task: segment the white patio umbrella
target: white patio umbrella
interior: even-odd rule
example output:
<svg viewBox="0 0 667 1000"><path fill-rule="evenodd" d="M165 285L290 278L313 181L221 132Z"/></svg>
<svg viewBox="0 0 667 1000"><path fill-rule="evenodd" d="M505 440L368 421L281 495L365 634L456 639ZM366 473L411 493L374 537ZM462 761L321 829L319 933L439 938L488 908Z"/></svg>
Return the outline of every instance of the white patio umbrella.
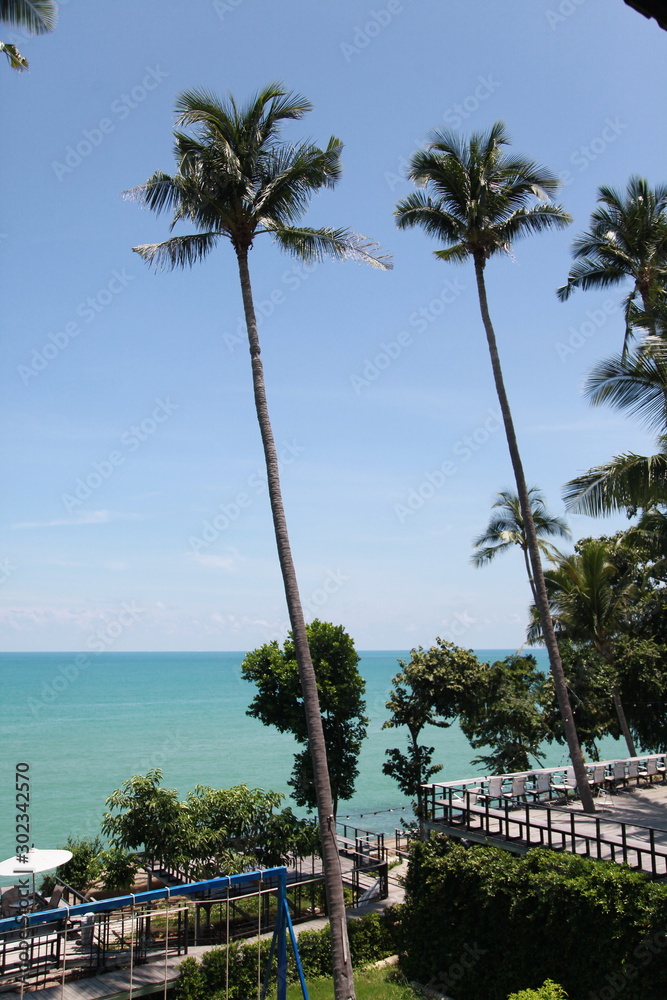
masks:
<svg viewBox="0 0 667 1000"><path fill-rule="evenodd" d="M65 850L42 850L32 847L27 852L13 856L0 863L0 876L32 876L32 894L33 900L35 893L35 874L55 868L69 861L72 857L72 852ZM29 906L31 901L24 897L24 905Z"/></svg>
<svg viewBox="0 0 667 1000"><path fill-rule="evenodd" d="M72 852L65 850L43 850L31 847L27 852L13 856L0 863L0 876L33 875L55 868L69 861L72 857Z"/></svg>

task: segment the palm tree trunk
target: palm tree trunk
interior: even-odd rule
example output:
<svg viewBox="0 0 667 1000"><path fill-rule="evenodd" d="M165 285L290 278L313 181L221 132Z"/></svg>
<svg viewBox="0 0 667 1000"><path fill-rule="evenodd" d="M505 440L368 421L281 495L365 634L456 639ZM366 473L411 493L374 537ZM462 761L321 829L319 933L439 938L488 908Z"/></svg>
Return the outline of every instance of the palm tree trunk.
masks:
<svg viewBox="0 0 667 1000"><path fill-rule="evenodd" d="M535 606L537 606L537 594L530 565L528 551L527 547L522 546L522 550L528 578Z"/></svg>
<svg viewBox="0 0 667 1000"><path fill-rule="evenodd" d="M307 638L303 613L291 551L280 485L278 459L267 405L263 369L248 264L248 248L236 248L251 360L255 403L266 464L271 511L304 702L309 744L312 759L321 839L323 869L329 919L331 927L332 959L335 1000L355 1000L354 981L349 949L340 859L337 847L335 822L323 729L316 680Z"/></svg>
<svg viewBox="0 0 667 1000"><path fill-rule="evenodd" d="M636 751L634 743L627 721L624 709L618 690L615 685L612 689L612 696L615 708L621 729L624 736L630 757L636 757Z"/></svg>
<svg viewBox="0 0 667 1000"><path fill-rule="evenodd" d="M474 256L474 263L480 308L490 354L495 384L502 415L523 518L542 633L547 649L559 707L576 781L584 811L594 813L595 808L567 690L565 678L550 611L528 491L501 368L495 335L489 312L484 277L484 258Z"/></svg>

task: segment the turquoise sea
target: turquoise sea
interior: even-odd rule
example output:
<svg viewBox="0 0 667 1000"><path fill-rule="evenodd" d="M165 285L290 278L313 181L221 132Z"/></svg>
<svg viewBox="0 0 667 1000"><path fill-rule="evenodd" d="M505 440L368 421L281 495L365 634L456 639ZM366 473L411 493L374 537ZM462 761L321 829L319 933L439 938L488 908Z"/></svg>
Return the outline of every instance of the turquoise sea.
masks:
<svg viewBox="0 0 667 1000"><path fill-rule="evenodd" d="M0 856L13 855L16 841L15 763L30 764L30 836L35 846L46 849L60 846L68 836L91 836L98 833L106 797L129 777L159 766L165 787L176 788L183 797L196 783L225 788L240 783L287 793L295 745L291 739L245 715L255 689L239 675L244 653L8 653L0 654L2 764L0 768ZM380 728L387 717L385 705L400 658L409 659L408 651L362 651L360 669L366 682L367 713L370 718L354 800L340 805L339 816L367 829L392 831L410 812L395 783L381 772L386 747L405 745L400 731ZM469 762L475 754L456 725L444 730L431 728L424 740L436 747L435 760L444 765L440 780L462 778L474 772ZM556 745L549 750L547 764L565 763L567 751ZM508 655L509 650L482 650L477 654L488 661ZM533 651L546 670L546 652ZM615 755L611 740L608 755Z"/></svg>

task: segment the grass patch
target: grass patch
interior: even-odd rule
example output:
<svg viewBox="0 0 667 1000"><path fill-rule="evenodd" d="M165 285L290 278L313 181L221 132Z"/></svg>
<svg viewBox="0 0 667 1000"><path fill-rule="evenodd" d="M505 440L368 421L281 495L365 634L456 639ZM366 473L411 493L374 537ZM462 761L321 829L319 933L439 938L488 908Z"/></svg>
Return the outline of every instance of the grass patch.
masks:
<svg viewBox="0 0 667 1000"><path fill-rule="evenodd" d="M369 967L355 972L355 987L357 1000L423 1000L423 995L417 992L409 986L405 978L395 967L387 966L378 968ZM328 978L307 979L308 992L310 1000L334 1000L333 982ZM287 1000L301 1000L302 995L299 983L288 985Z"/></svg>

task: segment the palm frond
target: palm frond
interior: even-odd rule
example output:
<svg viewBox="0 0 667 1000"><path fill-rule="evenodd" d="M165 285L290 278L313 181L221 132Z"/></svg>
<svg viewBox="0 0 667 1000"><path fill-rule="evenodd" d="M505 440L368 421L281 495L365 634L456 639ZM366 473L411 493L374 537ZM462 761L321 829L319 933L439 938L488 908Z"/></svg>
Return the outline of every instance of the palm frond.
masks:
<svg viewBox="0 0 667 1000"><path fill-rule="evenodd" d="M632 453L621 454L604 465L596 467L567 483L562 491L566 506L570 510L596 517L602 516L628 508L647 508L667 500L667 450L652 456L643 456Z"/></svg>
<svg viewBox="0 0 667 1000"><path fill-rule="evenodd" d="M53 31L57 22L58 12L58 4L52 0L0 0L0 20L14 26L24 28L36 35Z"/></svg>
<svg viewBox="0 0 667 1000"><path fill-rule="evenodd" d="M606 403L640 417L646 425L659 431L667 428L667 343L659 338L647 338L640 349L634 353L627 353L604 359L593 368L586 379L584 393L591 403L596 406Z"/></svg>
<svg viewBox="0 0 667 1000"><path fill-rule="evenodd" d="M214 232L174 237L161 243L153 244L139 245L132 248L134 252L138 253L148 264L154 266L156 270L162 270L188 267L206 257L220 239L221 233Z"/></svg>
<svg viewBox="0 0 667 1000"><path fill-rule="evenodd" d="M7 57L11 67L19 72L28 69L28 61L19 51L15 45L7 43L0 42L0 52L4 52Z"/></svg>
<svg viewBox="0 0 667 1000"><path fill-rule="evenodd" d="M263 231L271 233L282 249L299 259L317 262L325 259L348 260L366 263L384 270L392 269L393 265L390 256L377 254L380 248L378 244L348 229L293 227L282 227L273 229L267 228Z"/></svg>

